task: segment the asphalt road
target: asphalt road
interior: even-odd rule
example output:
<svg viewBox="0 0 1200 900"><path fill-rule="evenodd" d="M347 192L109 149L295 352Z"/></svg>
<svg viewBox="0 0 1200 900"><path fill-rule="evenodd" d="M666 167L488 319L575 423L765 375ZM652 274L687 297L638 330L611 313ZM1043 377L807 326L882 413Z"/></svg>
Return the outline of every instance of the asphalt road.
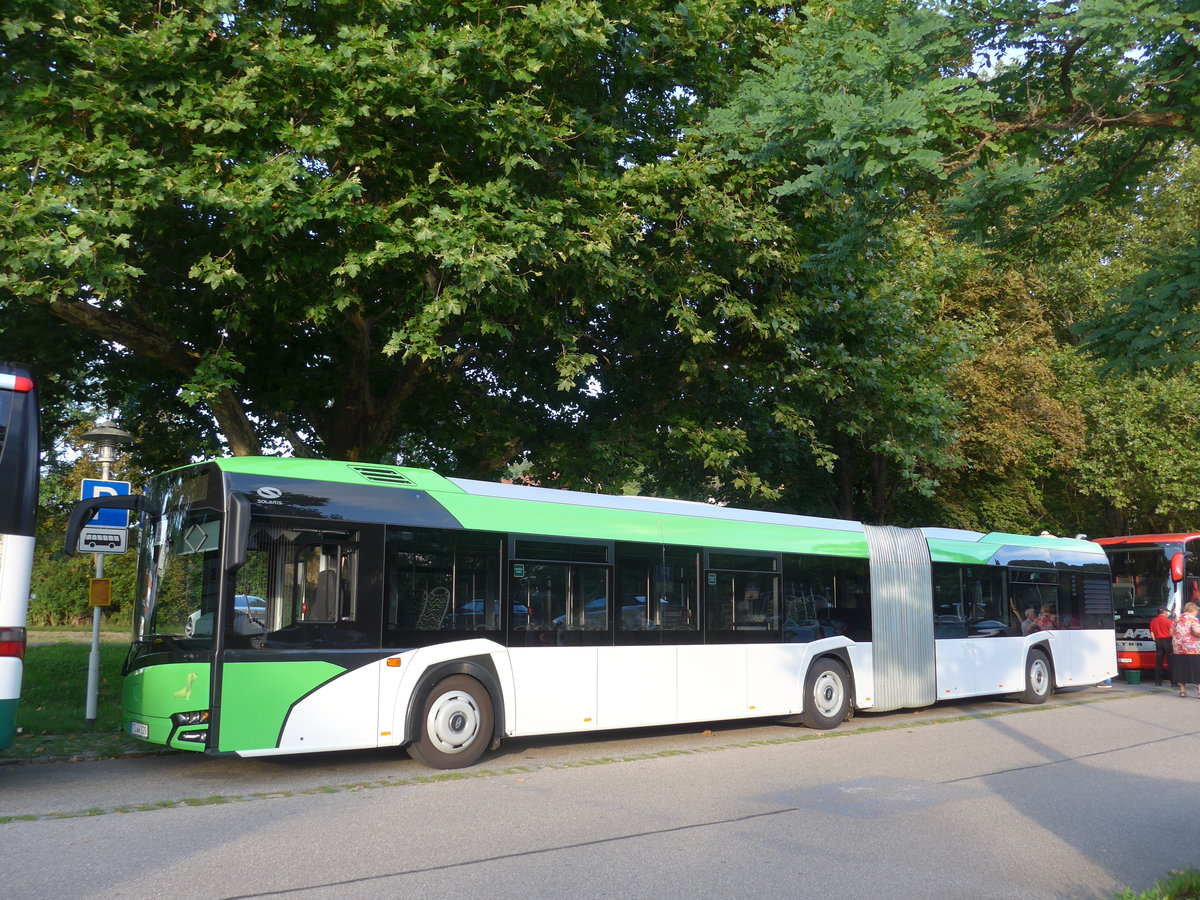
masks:
<svg viewBox="0 0 1200 900"><path fill-rule="evenodd" d="M1200 702L1147 686L1061 693L1045 708L988 701L907 713L861 715L837 732L821 734L766 724L633 732L587 738L509 742L479 765L461 773L433 773L394 753L368 752L247 760L172 755L140 759L0 767L0 870L6 898L439 897L867 897L1107 898L1127 884L1141 891L1173 869L1200 865L1200 791L1192 773L1200 753Z"/></svg>

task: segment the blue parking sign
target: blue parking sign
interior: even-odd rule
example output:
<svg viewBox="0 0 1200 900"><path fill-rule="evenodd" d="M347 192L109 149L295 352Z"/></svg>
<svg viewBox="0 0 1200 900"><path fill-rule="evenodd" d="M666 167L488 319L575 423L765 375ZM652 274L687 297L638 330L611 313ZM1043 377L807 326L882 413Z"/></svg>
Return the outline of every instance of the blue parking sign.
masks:
<svg viewBox="0 0 1200 900"><path fill-rule="evenodd" d="M113 481L94 479L82 479L81 499L90 499L95 497L114 496L125 496L130 494L130 482L124 481ZM129 509L108 509L102 508L97 511L97 515L87 524L92 526L122 528L128 527L129 521Z"/></svg>

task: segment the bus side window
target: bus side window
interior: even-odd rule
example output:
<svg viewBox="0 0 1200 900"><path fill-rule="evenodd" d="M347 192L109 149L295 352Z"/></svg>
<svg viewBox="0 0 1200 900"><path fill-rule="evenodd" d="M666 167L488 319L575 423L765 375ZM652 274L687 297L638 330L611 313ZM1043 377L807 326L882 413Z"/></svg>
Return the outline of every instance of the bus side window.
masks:
<svg viewBox="0 0 1200 900"><path fill-rule="evenodd" d="M868 562L864 559L785 554L783 560L783 574L784 642L806 642L824 637L845 636L857 641L869 641L871 636L870 582Z"/></svg>
<svg viewBox="0 0 1200 900"><path fill-rule="evenodd" d="M963 577L962 567L954 564L934 563L932 567L933 597L933 618L935 639L967 638L967 611L965 607Z"/></svg>
<svg viewBox="0 0 1200 900"><path fill-rule="evenodd" d="M1008 602L1015 615L1027 609L1034 609L1036 616L1035 623L1039 631L1057 630L1063 627L1061 620L1062 605L1058 572L1051 570L1037 570L1009 568L1008 573Z"/></svg>
<svg viewBox="0 0 1200 900"><path fill-rule="evenodd" d="M704 572L706 639L716 642L769 641L783 640L784 623L779 612L781 558L780 554L761 554L748 552L708 550L704 554L705 568Z"/></svg>
<svg viewBox="0 0 1200 900"><path fill-rule="evenodd" d="M1019 634L1019 622L1012 623L1007 616L1003 587L1003 572L999 567L977 566L963 566L964 600L969 637L996 637Z"/></svg>
<svg viewBox="0 0 1200 900"><path fill-rule="evenodd" d="M623 645L640 645L698 641L700 625L699 607L698 548L630 543L618 543L615 547L615 608L616 642Z"/></svg>
<svg viewBox="0 0 1200 900"><path fill-rule="evenodd" d="M501 536L414 528L389 528L385 553L385 642L395 647L415 643L419 645L455 638L445 632L487 632L501 630L501 612L499 591ZM513 613L514 619L524 623L525 615L518 610Z"/></svg>

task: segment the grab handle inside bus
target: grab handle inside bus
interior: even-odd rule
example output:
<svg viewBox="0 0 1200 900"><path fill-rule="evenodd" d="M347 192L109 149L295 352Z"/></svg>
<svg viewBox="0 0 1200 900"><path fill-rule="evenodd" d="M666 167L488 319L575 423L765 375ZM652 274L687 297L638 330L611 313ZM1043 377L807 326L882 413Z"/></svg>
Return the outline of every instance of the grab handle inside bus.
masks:
<svg viewBox="0 0 1200 900"><path fill-rule="evenodd" d="M67 555L72 556L76 555L79 536L84 526L93 519L101 508L123 509L155 516L160 513L144 495L130 495L100 496L78 501L72 510L68 523L64 548Z"/></svg>
<svg viewBox="0 0 1200 900"><path fill-rule="evenodd" d="M246 496L239 492L231 492L227 495L225 525L226 532L223 543L226 549L225 560L225 571L230 574L241 568L246 563L248 548L248 539L250 520L250 502Z"/></svg>

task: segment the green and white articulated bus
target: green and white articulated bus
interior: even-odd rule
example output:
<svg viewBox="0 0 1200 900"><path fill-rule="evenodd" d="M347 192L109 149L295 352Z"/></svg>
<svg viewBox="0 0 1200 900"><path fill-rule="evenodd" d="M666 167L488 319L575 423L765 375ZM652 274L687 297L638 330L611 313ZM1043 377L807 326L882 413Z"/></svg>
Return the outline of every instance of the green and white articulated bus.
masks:
<svg viewBox="0 0 1200 900"><path fill-rule="evenodd" d="M421 469L297 459L233 458L181 468L155 478L141 497L84 500L72 518L75 531L97 506L125 503L141 510L140 568L124 694L124 724L131 735L173 748L250 756L395 746L433 768L466 767L507 737L768 717L824 729L835 727L853 711L921 707L943 700L1004 693L1040 703L1057 687L1093 685L1116 670L1109 571L1103 549L1089 541L933 529L904 529L634 496L612 496L449 478ZM1049 609L1055 627L1022 634L1024 609Z"/></svg>

